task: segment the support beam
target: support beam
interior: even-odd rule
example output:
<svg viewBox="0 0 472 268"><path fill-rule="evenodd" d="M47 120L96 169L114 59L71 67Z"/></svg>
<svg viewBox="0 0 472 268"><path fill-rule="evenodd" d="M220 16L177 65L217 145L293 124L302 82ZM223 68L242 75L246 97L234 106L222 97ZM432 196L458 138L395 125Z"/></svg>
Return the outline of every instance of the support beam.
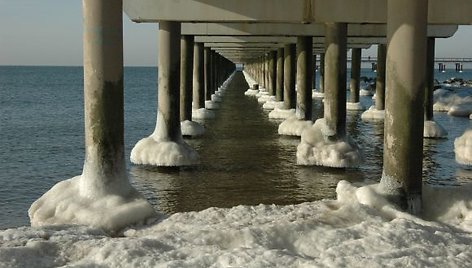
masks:
<svg viewBox="0 0 472 268"><path fill-rule="evenodd" d="M428 1L424 0L411 1L407 0L388 0L388 34L389 44L387 49L386 76L387 87L386 98L385 127L384 135L383 172L381 184L386 190L399 198L400 205L413 214L419 214L421 210L423 141L423 116L426 51L426 33Z"/></svg>

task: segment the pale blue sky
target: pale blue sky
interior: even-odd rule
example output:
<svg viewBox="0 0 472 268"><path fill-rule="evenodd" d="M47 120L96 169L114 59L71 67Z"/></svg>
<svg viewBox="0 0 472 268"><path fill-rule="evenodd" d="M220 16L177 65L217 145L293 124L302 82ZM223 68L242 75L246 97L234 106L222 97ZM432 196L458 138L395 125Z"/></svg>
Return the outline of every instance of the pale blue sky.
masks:
<svg viewBox="0 0 472 268"><path fill-rule="evenodd" d="M0 0L0 65L82 65L82 20L81 7L82 1L78 0ZM125 65L137 66L155 66L157 62L157 24L139 24L133 23L124 15L124 53ZM437 39L436 57L472 57L472 26L460 26L459 30L454 37L447 39ZM363 55L375 56L375 48L363 52Z"/></svg>

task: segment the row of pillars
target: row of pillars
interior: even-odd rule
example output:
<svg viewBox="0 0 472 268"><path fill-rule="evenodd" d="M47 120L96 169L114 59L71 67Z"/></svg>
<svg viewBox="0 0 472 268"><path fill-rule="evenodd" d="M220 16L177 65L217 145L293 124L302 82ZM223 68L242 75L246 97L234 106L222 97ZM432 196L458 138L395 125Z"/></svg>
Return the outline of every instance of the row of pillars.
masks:
<svg viewBox="0 0 472 268"><path fill-rule="evenodd" d="M432 103L434 60L434 38L427 38L426 32L427 0L415 1L400 0L389 1L387 31L388 46L380 45L378 50L379 54L377 87L390 89L377 96L376 108L381 110L385 109L383 171L381 182L384 190L399 198L401 204L411 212L418 213L421 208L423 134L424 119L432 119ZM325 23L325 47L324 64L323 83L325 96L324 103L324 119L332 134L331 138L343 137L346 133L346 61L347 23ZM296 110L298 119L311 120L311 90L313 73L312 37L297 37L296 56L293 51L293 45L286 45L283 50L285 59L283 79L287 79L284 98L288 99L286 108L294 108L292 99L294 88L291 83L294 75L292 57L296 57L296 85L297 89ZM273 88L282 83L276 83L279 79L273 77L277 72L273 62L283 51L280 49L247 64L249 73L270 90L269 94L276 95ZM354 48L353 53L353 91L350 101L358 101L357 89L360 64L360 51Z"/></svg>
<svg viewBox="0 0 472 268"><path fill-rule="evenodd" d="M438 71L441 72L445 72L446 70L446 64L444 63L438 63ZM459 63L455 63L455 71L458 72L462 72L463 70L463 64Z"/></svg>

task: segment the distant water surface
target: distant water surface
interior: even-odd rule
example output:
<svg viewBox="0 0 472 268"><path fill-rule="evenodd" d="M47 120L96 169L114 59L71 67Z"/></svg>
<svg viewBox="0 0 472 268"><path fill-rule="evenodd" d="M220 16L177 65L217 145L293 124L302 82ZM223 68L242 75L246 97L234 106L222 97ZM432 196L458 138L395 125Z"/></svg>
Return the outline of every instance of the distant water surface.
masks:
<svg viewBox="0 0 472 268"><path fill-rule="evenodd" d="M338 180L348 180L353 182L378 181L381 175L382 157L383 124L361 122L359 113L348 113L348 133L364 150L365 162L359 169L332 169L320 167L301 167L295 165L298 139L278 136L277 131L279 121L268 119L268 112L263 110L256 100L242 95L248 86L240 79L235 79L233 89L227 92L215 119L202 122L207 129L206 135L198 139L191 139L187 142L199 152L203 163L197 167L174 170L150 168L128 164L130 179L158 209L167 213L198 210L213 206L229 207L241 204L290 204L335 197L335 188ZM28 225L27 211L31 203L58 182L81 174L84 154L83 97L83 71L81 67L0 67L0 228ZM125 72L125 143L127 160L132 147L138 140L151 134L155 127L156 113L156 93L157 69L148 67L126 67ZM453 141L472 125L469 119L450 117L443 113L436 113L434 118L449 131L449 138L441 140L425 140L424 178L428 183L450 185L472 182L472 169L457 165L454 160ZM436 74L436 78L443 80L453 76L472 80L472 71L466 70L461 74L453 72ZM314 99L314 119L322 116L322 102ZM372 102L369 97L362 97L361 101L367 108ZM361 74L374 78L376 74L365 68Z"/></svg>

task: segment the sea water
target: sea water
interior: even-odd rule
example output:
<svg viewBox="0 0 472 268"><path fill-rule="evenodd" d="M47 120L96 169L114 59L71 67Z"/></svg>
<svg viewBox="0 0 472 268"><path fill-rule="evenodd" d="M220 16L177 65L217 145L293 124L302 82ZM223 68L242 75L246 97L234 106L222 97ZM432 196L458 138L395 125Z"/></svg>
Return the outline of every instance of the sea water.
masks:
<svg viewBox="0 0 472 268"><path fill-rule="evenodd" d="M186 140L200 154L202 164L194 168L164 169L137 166L127 163L131 181L159 211L169 214L184 211L197 211L210 207L232 207L240 205L275 204L285 205L336 197L335 189L339 180L346 180L360 184L379 181L382 168L383 123L365 123L360 118L360 112L348 112L347 132L362 148L365 162L357 169L335 169L319 167L304 167L296 165L296 149L300 139L280 136L276 132L281 120L268 119L268 113L254 99L244 96L245 86L227 92L215 119L202 121L208 131L202 138ZM28 225L27 211L31 203L52 187L57 182L81 174L84 154L83 93L83 71L81 67L0 67L0 229ZM126 160L135 143L152 133L155 127L157 98L157 69L149 67L126 67L125 72L125 138ZM451 117L444 113L435 113L435 119L449 131L448 139L434 140L425 139L423 179L428 183L438 185L454 185L472 182L472 169L458 164L454 160L453 141L472 125L468 118ZM466 70L462 73L452 72L436 73L436 78L441 81L451 77L472 78L472 70ZM322 117L322 101L314 99L313 119ZM362 96L361 101L366 108L372 104L370 97ZM374 72L364 68L362 75L375 78Z"/></svg>

